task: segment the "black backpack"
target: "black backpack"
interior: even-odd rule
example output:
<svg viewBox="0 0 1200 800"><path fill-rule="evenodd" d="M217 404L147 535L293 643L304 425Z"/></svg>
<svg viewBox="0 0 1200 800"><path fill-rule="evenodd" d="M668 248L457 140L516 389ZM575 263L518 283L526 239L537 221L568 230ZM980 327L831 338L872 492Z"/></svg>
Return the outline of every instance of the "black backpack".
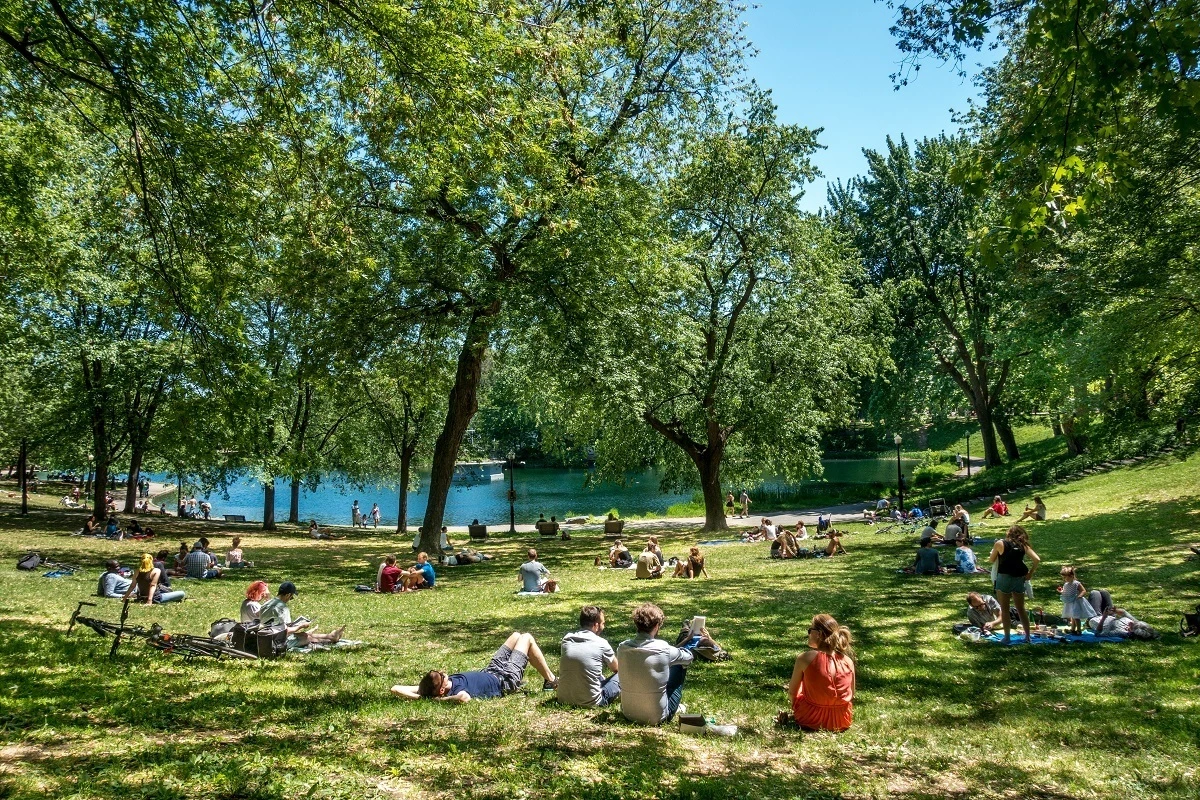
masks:
<svg viewBox="0 0 1200 800"><path fill-rule="evenodd" d="M209 638L216 639L217 637L231 632L238 622L230 618L223 618L216 621L210 625Z"/></svg>
<svg viewBox="0 0 1200 800"><path fill-rule="evenodd" d="M1196 613L1185 613L1180 623L1180 635L1183 637L1188 637L1200 635L1200 603L1196 608Z"/></svg>
<svg viewBox="0 0 1200 800"><path fill-rule="evenodd" d="M231 643L233 647L244 652L257 655L257 644L256 635L259 625L256 621L252 623L236 623L231 630L232 634L232 639Z"/></svg>
<svg viewBox="0 0 1200 800"><path fill-rule="evenodd" d="M36 570L43 562L42 556L35 552L30 552L19 559L17 563L17 569L28 571Z"/></svg>
<svg viewBox="0 0 1200 800"><path fill-rule="evenodd" d="M256 655L261 659L274 659L283 656L287 650L287 641L288 635L286 627L282 625L261 627L254 632Z"/></svg>

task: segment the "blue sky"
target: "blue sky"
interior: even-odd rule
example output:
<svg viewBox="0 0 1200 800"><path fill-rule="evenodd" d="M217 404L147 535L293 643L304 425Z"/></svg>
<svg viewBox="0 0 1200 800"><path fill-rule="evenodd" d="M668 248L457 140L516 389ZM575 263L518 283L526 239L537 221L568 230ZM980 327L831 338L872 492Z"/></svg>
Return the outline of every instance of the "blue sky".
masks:
<svg viewBox="0 0 1200 800"><path fill-rule="evenodd" d="M825 129L818 140L828 149L819 151L813 160L825 175L807 188L801 205L811 211L826 204L826 181L846 180L866 171L862 148L881 149L887 136L905 135L911 140L956 130L950 110L964 111L978 92L972 81L979 61L994 62L996 53L986 52L974 57L964 80L950 67L928 60L911 83L896 92L889 76L897 71L902 56L888 30L896 13L885 4L864 0L761 0L746 11L747 35L759 52L749 63L749 74L763 87L771 90L781 122Z"/></svg>

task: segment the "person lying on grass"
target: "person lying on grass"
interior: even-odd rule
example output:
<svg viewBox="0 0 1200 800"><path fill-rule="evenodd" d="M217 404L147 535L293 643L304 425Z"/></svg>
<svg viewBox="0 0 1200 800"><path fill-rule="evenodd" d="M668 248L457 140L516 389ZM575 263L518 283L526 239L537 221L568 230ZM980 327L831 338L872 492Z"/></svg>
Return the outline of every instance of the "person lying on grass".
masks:
<svg viewBox="0 0 1200 800"><path fill-rule="evenodd" d="M314 518L310 523L309 534L310 538L317 540L336 540L346 538L346 536L321 531L317 522Z"/></svg>
<svg viewBox="0 0 1200 800"><path fill-rule="evenodd" d="M1115 637L1140 640L1151 640L1159 638L1160 634L1149 624L1136 618L1123 608L1113 607L1111 596L1106 590L1092 590L1087 595L1087 610L1093 613L1086 620L1086 627L1098 636ZM1035 613L1042 617L1042 608L1036 608Z"/></svg>
<svg viewBox="0 0 1200 800"><path fill-rule="evenodd" d="M483 670L449 674L440 670L429 670L416 685L393 685L390 690L396 696L410 701L425 698L448 702L465 703L473 699L487 699L498 698L516 691L521 687L526 669L531 664L543 678L543 692L556 689L559 681L549 667L541 650L531 633L513 632L496 652Z"/></svg>

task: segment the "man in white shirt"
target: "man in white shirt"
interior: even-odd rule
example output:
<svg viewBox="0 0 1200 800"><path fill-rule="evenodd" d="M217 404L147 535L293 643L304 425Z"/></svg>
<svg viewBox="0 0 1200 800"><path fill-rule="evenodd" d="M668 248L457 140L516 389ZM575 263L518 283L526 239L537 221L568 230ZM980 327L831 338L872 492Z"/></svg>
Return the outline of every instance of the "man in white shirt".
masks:
<svg viewBox="0 0 1200 800"><path fill-rule="evenodd" d="M675 647L656 637L664 622L664 614L660 608L650 603L644 603L633 612L633 621L638 632L635 638L622 642L617 649L617 660L621 668L621 711L627 719L652 725L660 725L671 720L680 706L687 667L693 660L693 653Z"/></svg>
<svg viewBox="0 0 1200 800"><path fill-rule="evenodd" d="M564 704L583 707L606 707L619 697L621 691L617 660L611 645L599 635L604 629L606 620L603 610L595 606L587 605L581 609L579 620L579 630L568 634L561 641L561 658L558 676L557 699ZM602 677L606 666L613 673L606 679Z"/></svg>

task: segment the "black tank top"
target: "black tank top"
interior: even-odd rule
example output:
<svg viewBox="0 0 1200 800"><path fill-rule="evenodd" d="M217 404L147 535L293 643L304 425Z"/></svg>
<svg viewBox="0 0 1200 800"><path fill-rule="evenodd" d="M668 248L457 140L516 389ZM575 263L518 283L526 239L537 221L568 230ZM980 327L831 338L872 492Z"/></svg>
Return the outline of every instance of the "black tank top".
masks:
<svg viewBox="0 0 1200 800"><path fill-rule="evenodd" d="M1020 544L1006 538L1003 542L1003 551L999 558L998 573L1016 577L1025 577L1028 573L1028 569L1024 563L1025 548Z"/></svg>

